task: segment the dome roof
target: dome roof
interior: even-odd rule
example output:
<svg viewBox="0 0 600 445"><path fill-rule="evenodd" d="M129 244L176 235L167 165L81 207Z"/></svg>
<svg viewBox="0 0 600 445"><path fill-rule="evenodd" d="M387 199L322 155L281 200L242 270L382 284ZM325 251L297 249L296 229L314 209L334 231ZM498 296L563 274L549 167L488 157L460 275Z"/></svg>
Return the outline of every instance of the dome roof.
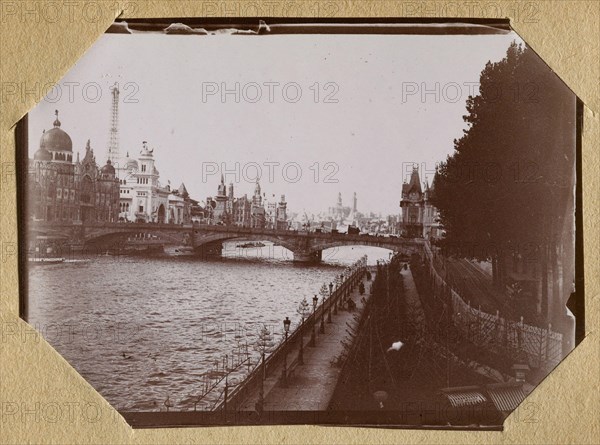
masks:
<svg viewBox="0 0 600 445"><path fill-rule="evenodd" d="M54 124L54 128L44 132L40 141L40 148L45 148L46 150L59 151L65 151L72 152L72 141L69 135L60 128L61 124L58 118L58 110L55 111L56 117Z"/></svg>
<svg viewBox="0 0 600 445"><path fill-rule="evenodd" d="M136 169L137 171L138 167L138 162L134 159L128 159L125 166L128 170L132 168Z"/></svg>
<svg viewBox="0 0 600 445"><path fill-rule="evenodd" d="M101 174L110 174L114 175L115 173L115 169L112 165L110 158L105 165L100 169Z"/></svg>
<svg viewBox="0 0 600 445"><path fill-rule="evenodd" d="M35 153L34 156L34 160L45 161L50 161L52 160L52 156L50 152L41 146Z"/></svg>

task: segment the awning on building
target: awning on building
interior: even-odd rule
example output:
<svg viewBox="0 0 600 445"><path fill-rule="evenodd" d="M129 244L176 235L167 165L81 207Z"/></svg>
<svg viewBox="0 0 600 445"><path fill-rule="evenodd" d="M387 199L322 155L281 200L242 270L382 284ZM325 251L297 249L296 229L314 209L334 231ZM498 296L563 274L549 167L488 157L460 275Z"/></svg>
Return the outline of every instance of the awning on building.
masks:
<svg viewBox="0 0 600 445"><path fill-rule="evenodd" d="M497 383L479 386L454 387L442 389L441 392L449 401L453 407L460 407L480 405L490 400L498 411L509 412L513 411L524 400L526 396L521 383L510 382L508 383Z"/></svg>
<svg viewBox="0 0 600 445"><path fill-rule="evenodd" d="M460 407L478 405L486 402L487 400L481 388L477 386L471 386L467 387L459 387L442 389L441 392L446 396L453 407Z"/></svg>
<svg viewBox="0 0 600 445"><path fill-rule="evenodd" d="M525 399L526 395L520 383L499 383L497 384L491 384L487 385L487 392L496 409L500 411L510 412L516 409L521 402Z"/></svg>

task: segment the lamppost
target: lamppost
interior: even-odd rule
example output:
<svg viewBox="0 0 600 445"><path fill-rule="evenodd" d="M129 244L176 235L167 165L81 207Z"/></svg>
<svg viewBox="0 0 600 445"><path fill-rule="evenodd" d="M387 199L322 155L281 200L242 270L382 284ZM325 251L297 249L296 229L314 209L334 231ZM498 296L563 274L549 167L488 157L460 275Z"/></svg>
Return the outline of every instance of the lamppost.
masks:
<svg viewBox="0 0 600 445"><path fill-rule="evenodd" d="M318 298L315 294L312 300L313 304L313 310L312 331L312 335L310 343L311 348L316 346L316 334L315 330L316 320L316 314L315 314L318 302Z"/></svg>
<svg viewBox="0 0 600 445"><path fill-rule="evenodd" d="M320 332L321 334L325 334L324 315L324 305L325 299L326 298L322 297L321 306L321 315Z"/></svg>
<svg viewBox="0 0 600 445"><path fill-rule="evenodd" d="M333 289L333 282L330 282L329 285L329 297L331 300ZM330 323L332 322L331 317L331 303L329 304L328 313L328 323Z"/></svg>
<svg viewBox="0 0 600 445"><path fill-rule="evenodd" d="M340 274L340 288L344 286L344 274ZM342 300L345 296L345 286L344 289L342 292ZM340 306L340 299L338 296L338 306ZM343 307L343 301L341 307L342 309Z"/></svg>
<svg viewBox="0 0 600 445"><path fill-rule="evenodd" d="M340 276L336 276L335 282L335 286L336 296L333 303L334 307L334 315L337 315L338 313L338 305L337 303L339 299L340 281Z"/></svg>
<svg viewBox="0 0 600 445"><path fill-rule="evenodd" d="M300 348L298 358L298 363L302 365L304 364L303 357L303 337L304 321L310 312L308 303L304 297L298 306L297 312L301 317L302 323L300 327Z"/></svg>
<svg viewBox="0 0 600 445"><path fill-rule="evenodd" d="M285 337L284 344L284 348L285 352L284 357L283 373L283 377L282 382L283 382L283 386L287 386L287 346L288 335L291 323L291 321L287 316L283 321Z"/></svg>

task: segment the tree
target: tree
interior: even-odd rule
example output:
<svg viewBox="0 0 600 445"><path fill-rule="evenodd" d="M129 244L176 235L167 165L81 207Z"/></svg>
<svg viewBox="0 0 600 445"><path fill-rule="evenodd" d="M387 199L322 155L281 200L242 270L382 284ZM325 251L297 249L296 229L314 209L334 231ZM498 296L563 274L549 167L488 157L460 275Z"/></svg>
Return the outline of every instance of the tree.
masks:
<svg viewBox="0 0 600 445"><path fill-rule="evenodd" d="M266 377L265 355L273 350L275 345L271 331L264 325L263 325L258 335L258 337L254 346L255 351L259 352L261 356L261 364L262 368L261 383L259 397L257 404L257 410L262 413L264 402L264 381Z"/></svg>
<svg viewBox="0 0 600 445"><path fill-rule="evenodd" d="M574 230L573 207L575 151L575 96L531 49L513 42L502 60L496 63L488 62L481 74L479 96L469 96L466 105L467 113L464 117L467 127L462 137L454 141L455 152L442 163L436 175L432 201L439 210L446 236L441 245L447 255L479 260L491 260L495 284L502 287L508 282L506 259L536 263L541 270L542 296L542 314L548 309L548 285L548 271L556 268L558 252L572 252Z"/></svg>

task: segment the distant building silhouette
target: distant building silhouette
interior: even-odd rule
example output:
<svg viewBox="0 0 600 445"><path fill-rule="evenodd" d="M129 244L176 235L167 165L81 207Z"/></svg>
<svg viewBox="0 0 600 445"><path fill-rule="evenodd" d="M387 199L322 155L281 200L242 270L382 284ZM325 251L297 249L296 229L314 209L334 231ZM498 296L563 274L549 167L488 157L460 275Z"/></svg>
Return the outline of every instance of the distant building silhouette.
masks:
<svg viewBox="0 0 600 445"><path fill-rule="evenodd" d="M221 181L217 189L217 194L214 198L208 196L206 208L208 213L207 223L212 224L234 225L242 227L257 228L288 229L287 212L287 203L284 195L282 195L278 203L273 194L269 200L262 191L258 178L256 181L254 193L250 200L246 195L238 198L234 198L234 187L231 182L227 188L227 194L223 175L221 175Z"/></svg>

